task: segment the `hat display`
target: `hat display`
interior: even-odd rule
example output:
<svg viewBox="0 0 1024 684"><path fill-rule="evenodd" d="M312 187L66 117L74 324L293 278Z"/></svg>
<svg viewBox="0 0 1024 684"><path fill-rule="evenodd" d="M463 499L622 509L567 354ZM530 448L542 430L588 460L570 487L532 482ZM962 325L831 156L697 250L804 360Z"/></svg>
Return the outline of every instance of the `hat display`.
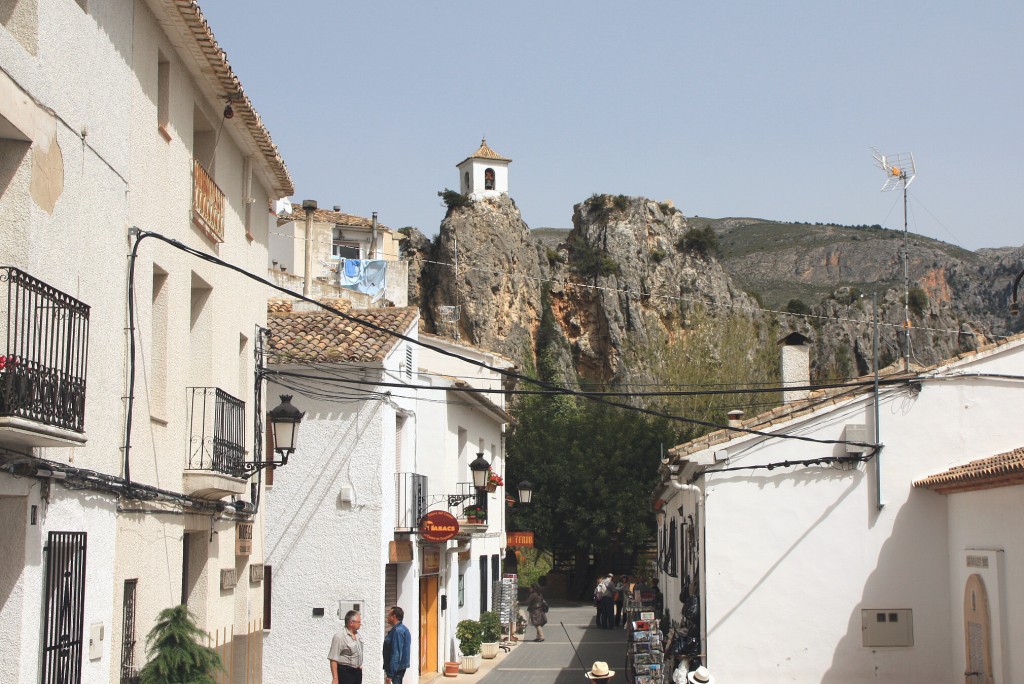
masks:
<svg viewBox="0 0 1024 684"><path fill-rule="evenodd" d="M689 673L686 680L691 684L713 684L715 680L708 669L704 666L700 666L694 671Z"/></svg>
<svg viewBox="0 0 1024 684"><path fill-rule="evenodd" d="M595 661L592 666L592 670L584 675L590 679L608 679L614 676L615 672L610 670L607 663L602 661Z"/></svg>

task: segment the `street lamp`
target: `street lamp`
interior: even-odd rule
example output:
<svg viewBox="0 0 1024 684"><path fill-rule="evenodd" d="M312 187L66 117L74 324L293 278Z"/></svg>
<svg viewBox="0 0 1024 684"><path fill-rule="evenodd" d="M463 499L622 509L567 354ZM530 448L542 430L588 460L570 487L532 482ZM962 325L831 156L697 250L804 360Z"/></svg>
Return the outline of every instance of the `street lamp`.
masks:
<svg viewBox="0 0 1024 684"><path fill-rule="evenodd" d="M273 436L274 451L281 455L281 461L273 465L283 465L287 463L288 458L295 449L297 429L303 417L304 413L291 404L292 395L280 395L281 403L268 413Z"/></svg>
<svg viewBox="0 0 1024 684"><path fill-rule="evenodd" d="M481 451L474 460L468 464L472 474L474 487L477 489L485 489L487 485L490 468L490 464L484 459L484 455Z"/></svg>
<svg viewBox="0 0 1024 684"><path fill-rule="evenodd" d="M522 504L530 504L532 500L533 490L532 484L527 480L522 480L518 486L519 502Z"/></svg>

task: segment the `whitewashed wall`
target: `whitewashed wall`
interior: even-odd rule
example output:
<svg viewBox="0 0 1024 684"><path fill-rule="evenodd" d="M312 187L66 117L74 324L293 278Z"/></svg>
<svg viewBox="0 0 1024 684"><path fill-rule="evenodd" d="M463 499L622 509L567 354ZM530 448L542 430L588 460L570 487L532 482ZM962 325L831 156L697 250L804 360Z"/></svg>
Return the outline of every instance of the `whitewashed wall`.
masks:
<svg viewBox="0 0 1024 684"><path fill-rule="evenodd" d="M967 460L964 455L986 456L1010 450L1024 442L1024 422L1005 420L1005 406L1012 405L1018 389L1010 383L971 377L924 380L921 391L895 389L883 391L881 413L881 491L885 506L880 512L875 506L875 463L847 471L824 467L729 472L705 476L706 522L701 573L706 584L707 665L723 680L856 682L875 676L889 682L958 682L948 640L954 619L949 602L950 573L947 552L947 520L943 501L932 493L911 488L912 480ZM728 467L841 455L842 446L750 437L714 447L729 451ZM908 648L863 648L860 610L871 608L912 608L915 646ZM872 406L864 399L786 423L786 433L839 440L847 423L873 424ZM958 371L1020 374L1024 367L1019 344L959 364ZM676 585L666 590L666 604L675 619L680 615ZM671 515L683 500L676 492L666 506Z"/></svg>

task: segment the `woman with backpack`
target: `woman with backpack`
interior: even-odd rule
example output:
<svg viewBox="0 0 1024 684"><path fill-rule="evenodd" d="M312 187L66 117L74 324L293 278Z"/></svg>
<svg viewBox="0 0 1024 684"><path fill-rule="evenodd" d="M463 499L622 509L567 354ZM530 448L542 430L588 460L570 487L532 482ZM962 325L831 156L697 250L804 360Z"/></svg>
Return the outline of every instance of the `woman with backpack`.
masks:
<svg viewBox="0 0 1024 684"><path fill-rule="evenodd" d="M527 600L527 609L530 619L530 623L535 627L536 633L535 642L544 642L543 625L547 623L546 609L547 605L544 599L539 585L535 584L531 588L531 592Z"/></svg>

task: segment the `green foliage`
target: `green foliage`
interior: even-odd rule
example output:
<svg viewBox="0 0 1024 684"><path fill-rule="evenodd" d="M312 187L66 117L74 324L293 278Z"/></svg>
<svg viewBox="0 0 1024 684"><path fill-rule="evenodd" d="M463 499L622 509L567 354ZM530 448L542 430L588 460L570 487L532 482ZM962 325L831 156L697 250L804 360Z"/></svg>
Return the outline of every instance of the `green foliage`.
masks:
<svg viewBox="0 0 1024 684"><path fill-rule="evenodd" d="M650 258L653 262L657 263L661 263L668 255L665 249L657 248L650 252Z"/></svg>
<svg viewBox="0 0 1024 684"><path fill-rule="evenodd" d="M802 315L809 315L811 312L811 308L800 299L791 299L786 306L786 311L793 314Z"/></svg>
<svg viewBox="0 0 1024 684"><path fill-rule="evenodd" d="M657 204L661 210L665 214L671 214L676 212L677 210L667 202L661 202Z"/></svg>
<svg viewBox="0 0 1024 684"><path fill-rule="evenodd" d="M479 623L481 627L481 638L484 643L491 643L498 642L501 637L501 624L500 619L497 613L493 611L486 611L481 613Z"/></svg>
<svg viewBox="0 0 1024 684"><path fill-rule="evenodd" d="M482 627L480 622L476 620L466 619L459 622L456 629L456 637L459 642L459 649L463 656L472 656L480 653L482 641Z"/></svg>
<svg viewBox="0 0 1024 684"><path fill-rule="evenodd" d="M513 408L515 421L507 443L509 481L529 479L535 486L532 504L514 509L511 526L535 531L537 546L546 549L562 548L588 552L621 549L627 552L638 548L652 540L653 522L646 504L656 483L661 446L675 444L678 435L665 420L646 417L634 412L578 398L563 396L537 396L524 399Z"/></svg>
<svg viewBox="0 0 1024 684"><path fill-rule="evenodd" d="M629 204L629 197L619 194L613 198L612 203L613 207L620 211L624 211L628 208Z"/></svg>
<svg viewBox="0 0 1024 684"><path fill-rule="evenodd" d="M407 238L409 237L414 229L414 227L410 226L404 226L406 227L399 228L397 232Z"/></svg>
<svg viewBox="0 0 1024 684"><path fill-rule="evenodd" d="M618 275L620 271L619 265L603 250L581 240L573 244L572 253L572 267L581 276L595 279L600 276Z"/></svg>
<svg viewBox="0 0 1024 684"><path fill-rule="evenodd" d="M215 684L214 673L223 668L220 658L214 650L200 644L208 638L195 624L185 604L162 610L147 638L147 655L151 658L140 673L140 684Z"/></svg>
<svg viewBox="0 0 1024 684"><path fill-rule="evenodd" d="M545 252L549 265L553 266L557 263L565 261L564 256L555 249L550 247L545 247Z"/></svg>
<svg viewBox="0 0 1024 684"><path fill-rule="evenodd" d="M630 362L645 368L663 384L678 386L682 389L725 388L779 383L779 359L775 342L777 335L773 329L744 316L713 317L700 307L695 307L688 314L687 328L677 339L671 340L652 335L647 345L628 349ZM719 425L726 424L728 411L743 408L750 417L781 401L779 393L739 393L741 394L676 396L666 400L660 408L670 413ZM687 428L686 439L692 439L714 428L694 425Z"/></svg>
<svg viewBox="0 0 1024 684"><path fill-rule="evenodd" d="M518 565L518 581L520 587L531 587L539 582L539 578L549 573L553 565L553 558L550 553L536 548L528 548L518 551L519 560Z"/></svg>
<svg viewBox="0 0 1024 684"><path fill-rule="evenodd" d="M720 249L717 235L709 225L702 228L693 228L687 231L679 240L676 245L677 250L681 252L697 254L705 258L716 257L720 255Z"/></svg>
<svg viewBox="0 0 1024 684"><path fill-rule="evenodd" d="M437 193L449 210L470 206L473 202L469 197L451 189L445 188L446 189Z"/></svg>
<svg viewBox="0 0 1024 684"><path fill-rule="evenodd" d="M927 294L921 287L914 287L909 290L908 305L911 311L920 316L928 306L929 302Z"/></svg>

